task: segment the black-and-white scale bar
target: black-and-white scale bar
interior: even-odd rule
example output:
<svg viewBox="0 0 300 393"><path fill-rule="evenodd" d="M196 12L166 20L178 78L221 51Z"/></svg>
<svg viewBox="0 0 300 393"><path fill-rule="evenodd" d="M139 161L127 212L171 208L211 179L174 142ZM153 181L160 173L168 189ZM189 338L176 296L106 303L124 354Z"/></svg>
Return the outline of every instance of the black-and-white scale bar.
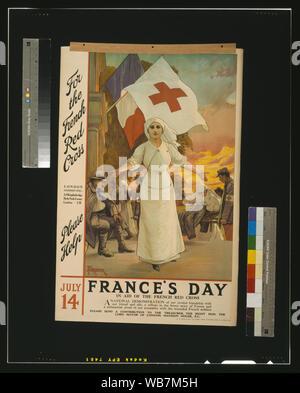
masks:
<svg viewBox="0 0 300 393"><path fill-rule="evenodd" d="M35 168L50 167L50 92L51 88L50 43L50 39L42 39L25 38L23 41L23 70L22 93L22 166L25 168Z"/></svg>
<svg viewBox="0 0 300 393"><path fill-rule="evenodd" d="M276 269L276 208L264 207L264 223L263 228L264 232L263 239L263 269L262 304L262 337L274 337L275 313L275 291Z"/></svg>

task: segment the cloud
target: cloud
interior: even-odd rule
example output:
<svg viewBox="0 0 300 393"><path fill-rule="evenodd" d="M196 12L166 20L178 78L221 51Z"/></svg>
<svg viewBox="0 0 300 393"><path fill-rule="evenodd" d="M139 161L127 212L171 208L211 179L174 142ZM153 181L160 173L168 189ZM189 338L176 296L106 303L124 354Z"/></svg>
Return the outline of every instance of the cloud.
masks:
<svg viewBox="0 0 300 393"><path fill-rule="evenodd" d="M230 77L236 74L236 64L231 62L226 66L222 66L218 69L216 70L214 74L210 75L210 77L211 79L225 77Z"/></svg>
<svg viewBox="0 0 300 393"><path fill-rule="evenodd" d="M231 174L235 173L234 172L234 147L224 145L221 150L215 153L210 150L198 152L198 160L194 160L193 165L204 165L204 180L206 185L210 187L219 186L223 189L223 182L222 184L217 176L218 170L226 166Z"/></svg>
<svg viewBox="0 0 300 393"><path fill-rule="evenodd" d="M231 105L235 105L236 101L236 91L235 91L229 95L226 99L226 103Z"/></svg>
<svg viewBox="0 0 300 393"><path fill-rule="evenodd" d="M232 154L228 157L227 158L224 162L223 160L222 164L224 166L229 165L234 163L234 155Z"/></svg>
<svg viewBox="0 0 300 393"><path fill-rule="evenodd" d="M202 114L206 121L209 130L208 132L204 132L201 127L194 127L189 131L189 135L193 142L193 151L198 152L211 151L214 155L222 150L223 146L234 146L235 142L235 105L226 104L221 107L211 106L202 111Z"/></svg>
<svg viewBox="0 0 300 393"><path fill-rule="evenodd" d="M220 163L218 162L222 161L223 157L220 157L216 158L209 162L209 164Z"/></svg>

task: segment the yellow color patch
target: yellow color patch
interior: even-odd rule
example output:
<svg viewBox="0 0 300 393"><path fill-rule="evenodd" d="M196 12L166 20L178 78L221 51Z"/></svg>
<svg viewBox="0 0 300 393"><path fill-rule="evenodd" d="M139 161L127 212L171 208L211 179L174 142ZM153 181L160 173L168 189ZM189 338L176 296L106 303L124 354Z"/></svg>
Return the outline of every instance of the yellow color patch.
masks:
<svg viewBox="0 0 300 393"><path fill-rule="evenodd" d="M256 251L254 250L248 250L248 264L255 264L256 256Z"/></svg>

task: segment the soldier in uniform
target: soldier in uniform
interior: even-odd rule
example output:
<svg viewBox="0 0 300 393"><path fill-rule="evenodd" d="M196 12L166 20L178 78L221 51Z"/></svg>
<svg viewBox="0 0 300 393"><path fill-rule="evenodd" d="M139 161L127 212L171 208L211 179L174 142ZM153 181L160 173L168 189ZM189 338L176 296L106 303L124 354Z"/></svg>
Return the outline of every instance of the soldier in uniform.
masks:
<svg viewBox="0 0 300 393"><path fill-rule="evenodd" d="M204 194L204 205L198 210L196 209L192 211L184 210L178 212L178 216L181 228L182 234L187 236L189 240L196 237L196 227L200 224L200 232L207 232L209 227L209 223L208 221L214 219L217 215L219 211L220 207L220 199L213 190L206 186L205 185ZM184 198L183 203L184 204L188 203ZM191 203L195 205L195 201L188 201Z"/></svg>
<svg viewBox="0 0 300 393"><path fill-rule="evenodd" d="M234 182L230 175L230 174L227 168L223 168L218 171L217 176L224 185L224 188L222 198L220 211L219 218L219 223L223 225L225 233L225 240L229 240L232 241L233 233L233 212L234 190Z"/></svg>
<svg viewBox="0 0 300 393"><path fill-rule="evenodd" d="M107 198L103 200L99 199L96 193L97 185L104 177L93 176L87 186L86 207L86 240L94 249L98 238L99 242L98 249L98 254L107 257L111 257L115 254L106 248L107 240L110 235L113 231L118 242L118 252L135 252L132 250L128 249L124 240L123 231L121 224L121 216L114 200Z"/></svg>

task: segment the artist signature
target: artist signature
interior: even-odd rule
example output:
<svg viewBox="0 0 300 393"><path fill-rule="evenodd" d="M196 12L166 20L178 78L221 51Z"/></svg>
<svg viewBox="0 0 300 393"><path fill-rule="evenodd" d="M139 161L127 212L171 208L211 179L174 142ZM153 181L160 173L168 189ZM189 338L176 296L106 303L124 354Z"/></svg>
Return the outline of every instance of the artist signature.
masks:
<svg viewBox="0 0 300 393"><path fill-rule="evenodd" d="M91 266L88 266L87 269L87 275L97 275L98 277L99 273L102 273L106 278L108 275L104 269L100 268L95 268Z"/></svg>

